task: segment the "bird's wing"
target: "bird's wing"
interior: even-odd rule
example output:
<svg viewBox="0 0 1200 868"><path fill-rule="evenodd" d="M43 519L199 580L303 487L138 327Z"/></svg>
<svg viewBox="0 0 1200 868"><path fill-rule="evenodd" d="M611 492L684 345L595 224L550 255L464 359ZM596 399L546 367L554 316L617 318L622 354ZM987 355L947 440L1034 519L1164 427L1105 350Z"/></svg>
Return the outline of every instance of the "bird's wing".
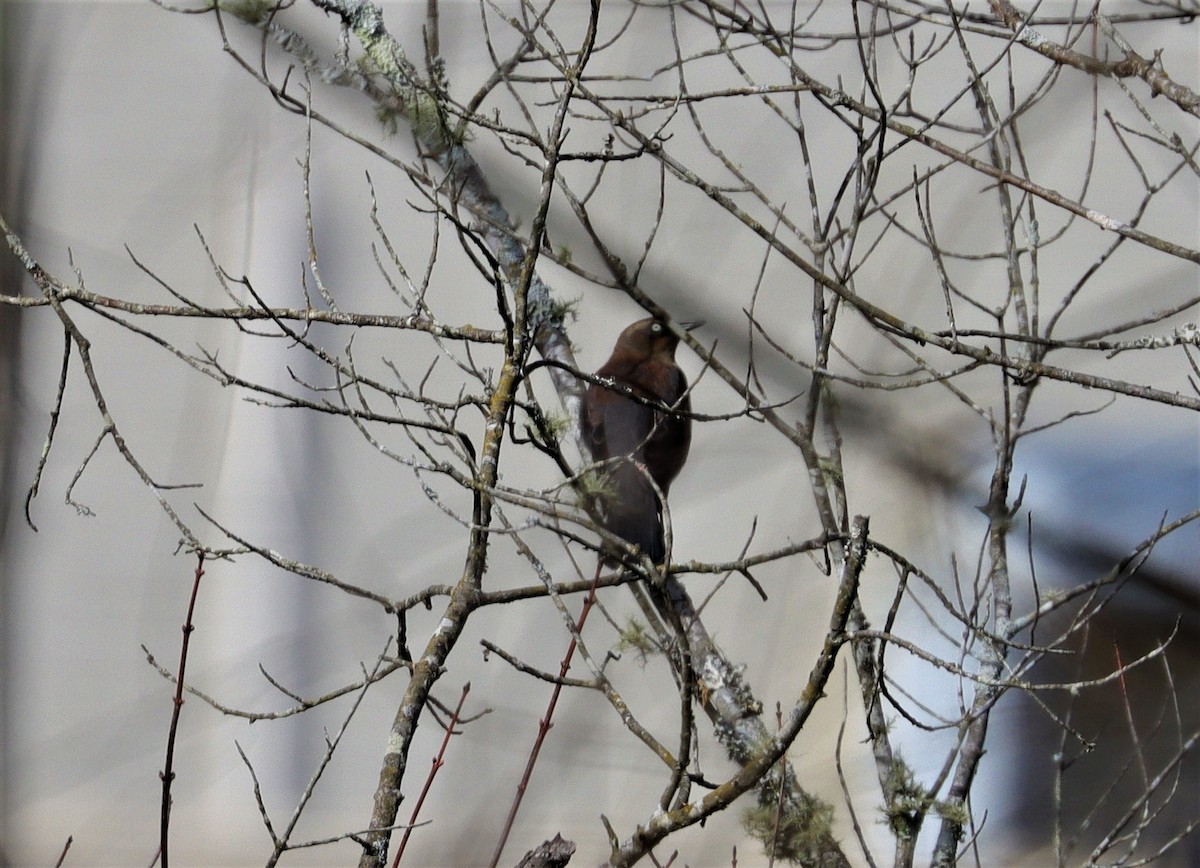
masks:
<svg viewBox="0 0 1200 868"><path fill-rule="evenodd" d="M587 404L586 425L593 458L598 461L627 458L632 460L614 462L607 472L609 492L603 499L604 524L613 533L635 545L657 562L665 557L660 504L644 464L645 445L655 423L656 411L613 390L593 385Z"/></svg>
<svg viewBox="0 0 1200 868"><path fill-rule="evenodd" d="M592 386L589 392L586 411L586 427L589 445L596 460L604 460L614 457L631 456L636 460L641 460L644 445L655 424L656 412L653 408L633 400L617 391L599 386Z"/></svg>

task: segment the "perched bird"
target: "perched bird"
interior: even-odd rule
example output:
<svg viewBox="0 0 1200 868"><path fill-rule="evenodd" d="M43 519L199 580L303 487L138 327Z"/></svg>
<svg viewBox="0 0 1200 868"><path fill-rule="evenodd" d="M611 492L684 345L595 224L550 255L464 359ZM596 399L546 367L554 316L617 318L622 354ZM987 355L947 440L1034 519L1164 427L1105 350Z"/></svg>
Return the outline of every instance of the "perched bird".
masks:
<svg viewBox="0 0 1200 868"><path fill-rule="evenodd" d="M679 339L662 320L651 318L632 323L618 337L610 359L596 371L596 377L613 381L615 389L592 383L587 392L583 417L584 436L596 462L607 462L605 491L600 500L602 522L609 531L636 546L657 565L667 559L661 503L654 486L665 496L686 460L691 442L691 419L666 410L670 407L686 415L690 410L686 379L674 358ZM702 322L680 324L689 331ZM638 402L630 394L651 402Z"/></svg>

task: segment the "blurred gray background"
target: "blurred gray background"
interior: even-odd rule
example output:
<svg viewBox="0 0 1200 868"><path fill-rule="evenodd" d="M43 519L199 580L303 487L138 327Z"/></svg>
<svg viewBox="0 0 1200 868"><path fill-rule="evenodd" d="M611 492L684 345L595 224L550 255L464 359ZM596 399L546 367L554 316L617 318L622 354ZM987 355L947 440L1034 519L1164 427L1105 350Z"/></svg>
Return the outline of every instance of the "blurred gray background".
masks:
<svg viewBox="0 0 1200 868"><path fill-rule="evenodd" d="M148 865L157 847L159 786L172 689L147 663L141 645L173 669L194 561L175 553L178 533L108 441L73 490L86 516L62 498L99 432L100 421L83 377L74 369L53 451L27 525L23 505L47 431L62 353L62 328L50 310L0 309L4 499L0 503L0 862L14 866L53 864L68 835L75 837L67 865ZM2 211L34 255L58 276L79 268L90 290L111 296L166 300L124 249L195 298L221 299L194 225L229 272L249 275L266 298L296 305L306 250L301 168L306 131L225 55L210 17L170 15L145 2L8 2L3 5ZM170 493L171 503L202 527L197 507L264 546L388 593L458 578L463 553L456 523L430 507L413 477L325 418L257 406L199 376L151 344L81 312L115 419L158 482L203 484ZM1066 585L1103 571L1159 524L1200 506L1200 429L1194 415L1126 401L1119 411L1045 434L1021 456L1042 585ZM211 564L201 589L187 680L232 706L267 711L292 705L259 674L259 668L307 697L355 680L393 628L375 607L296 580L251 558ZM969 421L905 395L847 407L849 444L869 457L851 486L876 535L946 571L948 550L971 552L978 544L990 461ZM177 755L173 839L177 865L258 865L270 850L235 741L253 761L275 820L288 816L345 704L279 723L245 724L190 699L184 708ZM456 739L424 813L435 825L414 837L408 865L471 865L488 856L546 700L546 688L476 654L438 688L448 703L469 678L476 710L493 709ZM813 536L803 470L790 450L744 421L699 426L690 464L672 491L678 557L734 558L757 518L760 546ZM596 864L606 852L599 810L624 829L641 818L645 803L623 793L662 785L600 697L567 693L504 862L558 831L580 843L578 865ZM313 136L313 195L324 275L345 307L391 312L369 254L370 171L384 218L412 249L410 269L421 271L429 232L406 215L410 189L382 162L318 129ZM768 569L758 576L772 597L766 605L746 586L723 596L705 616L731 659L742 661L763 702L791 701L827 623L832 584ZM670 225L644 281L678 310L711 321L701 340L735 346L746 337L732 296L751 283L762 253L730 245L722 227L702 218ZM1016 700L998 710L992 761L984 760L976 813L987 817L994 863L1018 864L1043 842L1046 756L1022 749L1046 723L1036 710ZM1180 620L1178 686L1195 704L1199 533L1194 527L1158 546L1142 586L1112 618L1102 655L1118 635L1162 637ZM396 679L369 693L300 828L312 838L364 826L387 726L403 685ZM640 314L629 301L547 265L547 277L562 298L579 298L579 323L572 333L584 368L600 365L620 328ZM163 327L187 350L202 343L245 374L288 385L288 364L306 364L284 341L251 340L230 329L179 321ZM549 670L562 656L565 635L547 602L473 621L469 645L484 637ZM842 701L826 702L791 756L807 785L839 806L843 796L830 759ZM755 864L762 856L729 812L677 839L684 863L702 865ZM1196 293L1195 268L1132 258L1124 286L1116 279L1080 313L1104 314L1128 292ZM478 5L443 3L443 53L452 60L451 81L478 82L491 67L477 47ZM845 773L870 839L887 852L870 761L856 752ZM434 283L439 312L452 321L475 310L458 286L479 284L471 270L448 259ZM630 654L618 665L638 715L669 728L675 708L656 708L653 681ZM633 173L612 211L625 217L636 240L654 193ZM1166 28L1171 70L1196 83L1195 28ZM738 401L708 376L692 398L700 412L733 412ZM925 738L898 736L915 768L929 774L941 760ZM393 335L360 332L356 353L406 357ZM289 864L347 864L355 846L289 854ZM387 4L392 32L413 33L424 3ZM1195 198L1182 200L1174 238L1200 242ZM933 277L895 265L893 292L914 297ZM525 564L499 546L491 574L517 585ZM491 180L517 213L537 194L501 176ZM37 292L7 255L0 268L6 294ZM365 106L348 94L338 111L387 140ZM424 726L413 757L431 756L442 733ZM1064 130L1025 128L1031 147L1056 143ZM436 610L411 618L411 635L428 635ZM848 745L862 737L851 684ZM1200 809L1193 769L1183 798L1194 817ZM553 468L532 464L527 478L553 480ZM681 364L695 377L698 361L681 350ZM631 38L629 67L643 62ZM926 476L934 465L954 483ZM777 293L780 315L795 313ZM771 166L769 146L754 157Z"/></svg>

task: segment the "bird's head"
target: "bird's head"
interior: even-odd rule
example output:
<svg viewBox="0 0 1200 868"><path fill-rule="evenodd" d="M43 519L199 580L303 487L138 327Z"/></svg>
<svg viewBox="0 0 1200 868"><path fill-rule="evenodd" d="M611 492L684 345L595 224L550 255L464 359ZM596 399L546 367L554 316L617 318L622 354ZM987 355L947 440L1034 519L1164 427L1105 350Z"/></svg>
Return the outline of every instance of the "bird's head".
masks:
<svg viewBox="0 0 1200 868"><path fill-rule="evenodd" d="M635 356L651 357L657 355L672 357L679 342L679 338L662 319L648 318L633 323L622 332L617 343L618 349ZM679 323L681 327L689 331L704 324L700 321Z"/></svg>

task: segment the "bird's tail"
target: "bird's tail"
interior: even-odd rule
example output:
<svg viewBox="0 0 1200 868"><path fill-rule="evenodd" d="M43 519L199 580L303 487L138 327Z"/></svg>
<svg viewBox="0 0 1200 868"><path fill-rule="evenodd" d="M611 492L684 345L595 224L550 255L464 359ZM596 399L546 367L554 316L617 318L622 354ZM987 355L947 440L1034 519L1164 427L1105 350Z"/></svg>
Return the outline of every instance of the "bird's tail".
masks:
<svg viewBox="0 0 1200 868"><path fill-rule="evenodd" d="M604 498L604 525L612 533L635 545L656 564L662 564L666 558L666 548L660 500L644 469L631 461L621 461L610 473L608 483L612 490L611 496Z"/></svg>

